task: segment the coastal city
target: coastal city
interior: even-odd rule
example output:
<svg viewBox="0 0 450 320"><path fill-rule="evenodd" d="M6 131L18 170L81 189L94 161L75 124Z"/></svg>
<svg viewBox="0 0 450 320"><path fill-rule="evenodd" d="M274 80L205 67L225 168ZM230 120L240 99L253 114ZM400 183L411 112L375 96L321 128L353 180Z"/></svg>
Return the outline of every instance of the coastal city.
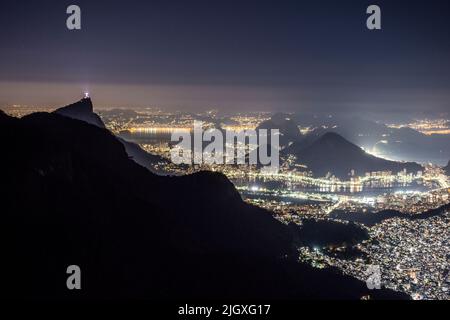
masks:
<svg viewBox="0 0 450 320"><path fill-rule="evenodd" d="M292 155L281 154L281 165L278 173L267 173L255 165L201 165L179 166L170 162L171 134L180 130L191 131L193 120L202 120L205 129L216 128L233 131L254 130L263 122L270 120L272 114L264 112L239 113L221 116L215 109L201 113L163 111L154 107L136 110L124 109L104 109L96 110L109 130L121 138L134 142L147 152L159 156L161 160L152 164L155 171L170 175L182 175L204 170L221 172L231 180L245 201L273 212L274 217L284 223L302 226L304 219L314 219L320 221L333 221L345 224L351 223L367 232L370 237L355 244L345 244L321 247L298 246L299 260L318 268L334 267L344 273L365 281L368 264L381 267L382 286L409 294L414 299L449 299L450 278L449 271L450 244L449 227L450 179L443 166L430 163L422 163L423 169L416 172L373 171L360 174L351 171L346 179L337 177L331 172L323 177L317 176L292 160ZM447 134L450 127L447 119L419 120L409 124L390 124L389 128L408 127L426 134ZM4 110L12 115L20 117L35 111L50 112L52 108L15 106ZM380 219L371 223L365 223L358 218L353 221L346 214L353 216L369 215L373 217L380 215ZM303 127L298 125L299 135L305 135L313 130L312 126ZM416 218L433 210L439 211L425 218ZM385 217L379 213L388 211L392 214ZM354 253L344 255L334 253L352 251Z"/></svg>
<svg viewBox="0 0 450 320"><path fill-rule="evenodd" d="M241 317L248 315L280 319L304 314L304 301L352 301L382 311L373 301L438 301L450 301L450 22L450 1L311 1L133 1L3 1L0 16L4 23L0 67L0 132L4 148L2 215L6 242L2 254L4 280L1 285L9 301L138 301L149 313L179 318ZM350 308L340 308L345 314L354 313L354 302Z"/></svg>
<svg viewBox="0 0 450 320"><path fill-rule="evenodd" d="M262 172L255 166L237 166L215 165L184 168L185 173L190 173L200 170L209 170L222 172L232 181L245 200L274 212L276 218L285 223L293 222L300 225L305 218L324 220L332 219L346 223L345 221L331 218L330 214L337 211L350 212L371 212L376 213L385 210L394 210L406 216L383 220L373 226L358 225L368 230L370 239L357 244L357 248L366 258L341 259L322 252L322 248L299 247L299 257L300 261L310 261L312 265L320 267L335 267L348 274L365 281L367 265L380 265L383 286L408 293L414 299L449 299L450 278L449 273L450 238L448 231L450 226L449 213L444 214L421 220L412 220L408 217L444 206L450 202L450 180L441 167L436 165L426 164L423 171L393 173L388 171L380 172L368 172L361 176L352 176L344 182L334 176L314 177L308 172L296 170L293 166L282 165L278 174L267 174ZM148 119L138 123L117 118L104 121L119 133L126 131L137 134L149 132L147 128L153 128L153 133L167 133L181 127L188 130L196 116L182 115L174 121L172 117L159 113L167 121L155 123ZM205 122L205 128L220 126L225 129L238 131L257 128L260 123L269 119L271 114L238 114L221 120L215 111L209 111L200 118ZM449 127L449 122L444 120L422 120L408 126L418 130L424 130L428 134L437 130L444 134ZM170 159L170 141L153 144L142 144L143 149ZM312 129L307 127L298 127L303 135ZM106 112L102 117L108 117ZM282 161L283 165L289 161Z"/></svg>

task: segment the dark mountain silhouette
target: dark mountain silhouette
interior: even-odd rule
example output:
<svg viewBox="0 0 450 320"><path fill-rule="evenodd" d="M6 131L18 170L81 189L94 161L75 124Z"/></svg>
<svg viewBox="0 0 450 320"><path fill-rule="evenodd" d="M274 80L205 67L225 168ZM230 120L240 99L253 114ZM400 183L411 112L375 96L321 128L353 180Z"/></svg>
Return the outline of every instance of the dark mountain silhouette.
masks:
<svg viewBox="0 0 450 320"><path fill-rule="evenodd" d="M390 161L376 157L366 153L362 149L346 140L341 136L335 133L328 132L316 139L308 139L295 143L284 151L284 154L294 154L297 158L297 162L304 164L317 176L324 176L329 172L340 178L348 178L350 171L355 170L356 175L362 175L366 172L379 171L391 171L395 173L399 172L406 168L408 172L416 172L423 169L421 166L415 163L405 163Z"/></svg>
<svg viewBox="0 0 450 320"><path fill-rule="evenodd" d="M99 116L93 112L93 106L90 98L85 98L75 103L58 109L53 113L56 113L68 117L86 122L101 128L105 128L105 125ZM151 154L142 149L139 145L119 137L116 138L123 144L128 155L137 163L155 173L162 174L166 174L166 172L157 169L156 165L160 164L160 168L168 161L157 155Z"/></svg>
<svg viewBox="0 0 450 320"><path fill-rule="evenodd" d="M446 174L450 176L450 162L449 160L448 164L444 169L446 173Z"/></svg>
<svg viewBox="0 0 450 320"><path fill-rule="evenodd" d="M333 221L308 219L304 219L301 226L293 223L289 223L289 227L293 230L296 240L300 242L302 246L308 246L311 248L317 247L321 248L327 246L352 246L370 238L367 230L355 224L351 223L345 224Z"/></svg>
<svg viewBox="0 0 450 320"><path fill-rule="evenodd" d="M92 102L90 98L85 98L77 102L64 107L58 109L53 112L68 117L75 119L81 120L96 126L103 128L106 128L103 122L99 116L93 112L93 106Z"/></svg>
<svg viewBox="0 0 450 320"><path fill-rule="evenodd" d="M0 113L0 135L2 143L1 176L3 186L1 209L4 241L2 247L2 291L12 297L49 299L143 298L163 300L170 299L282 298L290 299L321 298L357 299L368 294L375 298L389 298L404 299L406 295L387 290L369 291L363 282L338 274L333 270L318 270L296 262L297 256L288 227L273 219L269 212L244 203L232 184L221 174L206 172L180 177L164 177L153 174L130 159L123 145L107 130L57 114L37 113L18 119ZM66 267L75 264L82 269L82 291L69 291L66 287Z"/></svg>
<svg viewBox="0 0 450 320"><path fill-rule="evenodd" d="M274 114L270 119L261 123L256 129L267 129L269 135L271 129L278 129L280 133L280 147L287 147L292 143L301 139L301 134L297 125L296 122L291 119L289 115L281 113Z"/></svg>
<svg viewBox="0 0 450 320"><path fill-rule="evenodd" d="M434 162L441 163L445 159L450 156L450 142L449 135L439 134L427 135L410 128L405 127L401 128L395 128L389 127L384 124L369 120L356 116L326 116L310 115L301 113L291 116L300 126L316 128L308 134L318 137L329 131L334 132L339 134L349 141L366 150L373 150L392 159L419 162Z"/></svg>
<svg viewBox="0 0 450 320"><path fill-rule="evenodd" d="M390 135L390 128L383 124L361 118L357 116L341 116L310 118L306 117L304 120L302 116L298 115L303 126L314 128L309 134L314 136L319 137L328 132L334 132L342 136L347 140L361 147L369 149L373 148L380 140L386 139L386 134Z"/></svg>
<svg viewBox="0 0 450 320"><path fill-rule="evenodd" d="M390 128L386 138L380 138L380 140L385 140L385 143L377 143L374 147L377 152L391 156L396 159L398 158L422 162L433 162L437 161L442 162L442 158L447 159L450 155L450 135L443 135L439 134L427 135L410 128L402 128L396 129Z"/></svg>
<svg viewBox="0 0 450 320"><path fill-rule="evenodd" d="M313 250L317 250L326 255L343 260L364 259L368 264L367 255L357 247L357 244L370 239L368 230L352 222L346 224L339 222L327 220L303 219L301 226L290 222L289 226L293 232L295 241L299 243L302 247L306 246Z"/></svg>

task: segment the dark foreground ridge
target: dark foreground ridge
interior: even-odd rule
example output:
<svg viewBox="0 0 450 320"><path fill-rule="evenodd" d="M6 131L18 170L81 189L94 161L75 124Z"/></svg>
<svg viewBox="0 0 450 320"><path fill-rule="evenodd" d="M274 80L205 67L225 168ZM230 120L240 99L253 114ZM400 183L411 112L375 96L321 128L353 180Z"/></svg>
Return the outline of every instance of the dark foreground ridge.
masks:
<svg viewBox="0 0 450 320"><path fill-rule="evenodd" d="M93 111L93 106L92 102L90 98L84 98L84 99L64 107L58 109L53 112L62 115L75 119L81 120L96 126L103 128L105 128L104 124L100 117L95 113Z"/></svg>
<svg viewBox="0 0 450 320"><path fill-rule="evenodd" d="M221 174L205 172L183 177L162 177L153 174L130 159L123 145L108 130L57 114L37 113L17 119L0 112L0 135L2 143L2 182L4 186L1 208L5 240L2 256L3 280L1 289L11 297L65 299L105 298L190 299L200 298L213 299L239 298L282 299L359 299L365 295L383 299L406 299L406 295L387 290L369 291L364 282L329 271L317 270L297 262L291 234L288 227L273 219L269 212L244 203L232 184ZM82 273L82 290L69 291L66 287L66 267L74 264L80 266Z"/></svg>
<svg viewBox="0 0 450 320"><path fill-rule="evenodd" d="M85 98L77 102L58 109L53 112L61 115L86 122L101 128L106 128L101 118L93 111L93 105L90 98ZM121 138L117 139L124 145L126 152L132 160L153 172L159 174L166 174L165 172L161 172L155 169L155 164L167 162L160 156L151 154L142 149L139 145Z"/></svg>
<svg viewBox="0 0 450 320"><path fill-rule="evenodd" d="M446 204L438 208L429 210L425 212L418 214L412 214L404 213L394 210L385 210L378 212L348 212L337 210L331 213L330 217L346 221L360 223L366 226L371 227L384 221L385 220L396 218L412 220L424 220L442 215L450 210L450 204Z"/></svg>

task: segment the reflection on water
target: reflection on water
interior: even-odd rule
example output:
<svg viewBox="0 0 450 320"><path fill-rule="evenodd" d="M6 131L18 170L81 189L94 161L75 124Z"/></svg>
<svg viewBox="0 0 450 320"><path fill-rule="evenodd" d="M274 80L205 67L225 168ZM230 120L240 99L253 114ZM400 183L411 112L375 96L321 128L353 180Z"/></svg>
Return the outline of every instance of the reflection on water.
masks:
<svg viewBox="0 0 450 320"><path fill-rule="evenodd" d="M313 193L320 194L332 194L343 195L358 194L366 196L379 196L385 194L399 192L418 191L422 192L430 190L433 186L426 185L422 184L420 180L415 180L408 183L389 182L383 183L382 181L376 182L370 182L366 184L343 185L329 184L322 184L316 185L300 182L291 183L291 182L257 179L233 179L233 183L238 187L243 187L250 190L254 188L287 192Z"/></svg>
<svg viewBox="0 0 450 320"><path fill-rule="evenodd" d="M133 142L139 144L152 144L167 143L171 141L171 135L175 130L168 128L143 128L141 131L141 129L130 131L123 131L119 133L119 137L120 137L128 141Z"/></svg>

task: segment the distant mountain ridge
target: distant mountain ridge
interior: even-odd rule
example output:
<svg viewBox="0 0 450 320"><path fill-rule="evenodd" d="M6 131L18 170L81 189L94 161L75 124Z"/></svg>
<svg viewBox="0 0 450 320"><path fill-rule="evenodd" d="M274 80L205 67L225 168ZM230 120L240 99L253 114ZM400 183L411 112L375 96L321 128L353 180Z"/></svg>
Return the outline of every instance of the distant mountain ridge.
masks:
<svg viewBox="0 0 450 320"><path fill-rule="evenodd" d="M444 169L446 173L446 174L450 176L450 162L449 160L448 164Z"/></svg>
<svg viewBox="0 0 450 320"><path fill-rule="evenodd" d="M285 155L291 154L297 156L297 162L306 165L311 172L317 176L324 176L329 172L340 178L348 178L350 171L355 170L356 175L362 175L367 172L380 171L391 171L395 173L399 172L405 169L409 172L416 172L423 169L420 165L415 163L404 163L391 161L376 157L367 153L359 147L351 143L338 134L333 132L328 132L316 139L307 138L302 141L296 142L284 151Z"/></svg>
<svg viewBox="0 0 450 320"><path fill-rule="evenodd" d="M279 130L280 134L280 147L287 147L292 143L301 139L301 134L297 125L296 122L291 119L289 115L281 113L276 113L268 120L261 122L257 128L257 130L261 129L265 129L270 130L275 129Z"/></svg>
<svg viewBox="0 0 450 320"><path fill-rule="evenodd" d="M447 162L450 156L450 135L440 134L427 135L411 128L407 127L394 128L378 122L359 116L337 114L331 115L325 115L297 113L291 117L301 126L310 128L310 134L318 137L329 131L335 132L342 136L347 140L366 150L375 150L378 154L382 154L391 159L399 161L405 160L422 163L429 162L435 162L442 165Z"/></svg>

